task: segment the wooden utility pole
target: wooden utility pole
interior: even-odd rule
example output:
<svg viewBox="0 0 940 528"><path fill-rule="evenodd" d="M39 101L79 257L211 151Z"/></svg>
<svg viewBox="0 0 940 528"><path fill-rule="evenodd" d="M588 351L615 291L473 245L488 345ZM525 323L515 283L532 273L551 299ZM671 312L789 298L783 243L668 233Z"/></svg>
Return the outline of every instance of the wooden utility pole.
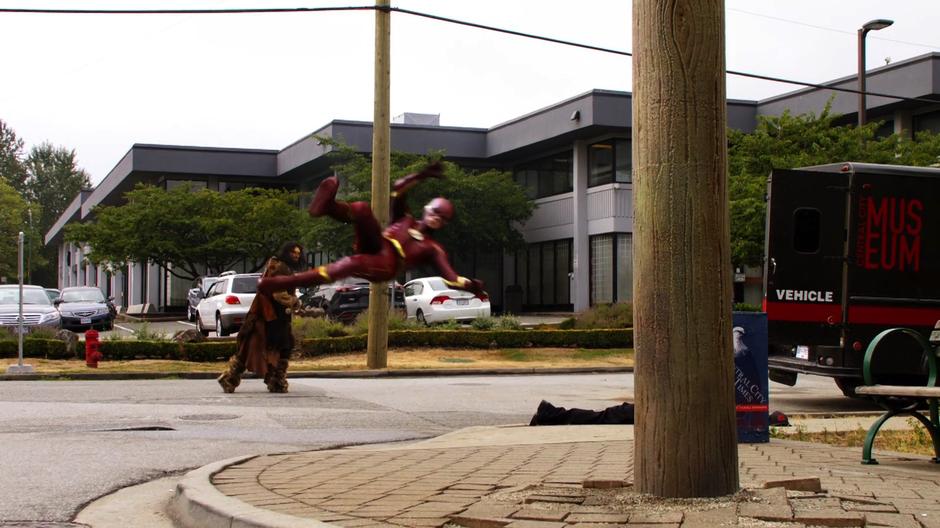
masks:
<svg viewBox="0 0 940 528"><path fill-rule="evenodd" d="M726 118L723 0L633 0L633 90L634 296L636 371L635 480L637 491L663 497L708 497L728 495L738 491L738 480L731 316L732 280L727 189Z"/></svg>
<svg viewBox="0 0 940 528"><path fill-rule="evenodd" d="M372 154L372 209L383 228L388 224L389 215L390 157L390 15L388 0L376 0L375 25L373 143ZM370 289L368 319L367 364L369 369L387 368L387 358L389 291L387 282L371 283Z"/></svg>

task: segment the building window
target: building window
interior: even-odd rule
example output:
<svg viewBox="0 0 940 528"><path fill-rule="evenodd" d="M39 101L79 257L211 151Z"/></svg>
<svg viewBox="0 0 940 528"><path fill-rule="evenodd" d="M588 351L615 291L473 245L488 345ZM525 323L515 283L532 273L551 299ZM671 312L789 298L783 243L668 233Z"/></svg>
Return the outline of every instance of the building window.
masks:
<svg viewBox="0 0 940 528"><path fill-rule="evenodd" d="M612 183L632 183L632 162L631 143L625 139L612 139L590 145L589 150L589 187Z"/></svg>
<svg viewBox="0 0 940 528"><path fill-rule="evenodd" d="M524 164L515 167L513 172L515 181L526 190L528 197L533 199L573 191L573 151L567 151L543 158Z"/></svg>
<svg viewBox="0 0 940 528"><path fill-rule="evenodd" d="M532 244L529 244L525 250L516 253L516 282L523 287L524 295L523 304L529 307L569 307L571 303L570 296L570 274L572 270L571 253L571 239L566 239Z"/></svg>
<svg viewBox="0 0 940 528"><path fill-rule="evenodd" d="M613 235L608 234L591 237L590 242L590 275L591 301L592 305L614 302L613 287Z"/></svg>
<svg viewBox="0 0 940 528"><path fill-rule="evenodd" d="M592 305L619 302L628 302L632 300L632 279L633 275L632 258L632 234L626 233L614 233L594 236L590 240L590 296Z"/></svg>
<svg viewBox="0 0 940 528"><path fill-rule="evenodd" d="M207 182L203 181L183 180L166 180L166 190L169 191L174 189L183 185L190 185L190 190L194 192L207 188Z"/></svg>
<svg viewBox="0 0 940 528"><path fill-rule="evenodd" d="M936 133L940 133L940 110L931 112L914 115L912 118L912 127L915 134L922 131L930 131Z"/></svg>

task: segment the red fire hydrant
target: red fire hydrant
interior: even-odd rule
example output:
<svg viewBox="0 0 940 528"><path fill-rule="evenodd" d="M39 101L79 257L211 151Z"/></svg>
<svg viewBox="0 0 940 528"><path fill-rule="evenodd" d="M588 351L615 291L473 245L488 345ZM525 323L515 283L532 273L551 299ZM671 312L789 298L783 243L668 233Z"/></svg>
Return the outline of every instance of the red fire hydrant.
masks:
<svg viewBox="0 0 940 528"><path fill-rule="evenodd" d="M85 352L86 366L93 368L98 368L98 362L102 359L102 355L100 349L99 333L95 329L90 329L85 332Z"/></svg>

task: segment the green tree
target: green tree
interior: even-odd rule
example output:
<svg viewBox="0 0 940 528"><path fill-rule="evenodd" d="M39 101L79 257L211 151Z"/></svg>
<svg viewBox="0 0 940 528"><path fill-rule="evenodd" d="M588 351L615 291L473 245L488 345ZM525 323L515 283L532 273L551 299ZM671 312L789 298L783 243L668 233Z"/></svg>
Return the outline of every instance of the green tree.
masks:
<svg viewBox="0 0 940 528"><path fill-rule="evenodd" d="M23 140L18 138L14 130L2 120L0 120L0 179L5 181L21 194L25 192L26 171L23 162Z"/></svg>
<svg viewBox="0 0 940 528"><path fill-rule="evenodd" d="M508 173L494 170L470 171L450 162L443 162L445 178L438 180L427 180L410 190L407 196L410 210L419 218L422 206L435 196L445 196L453 203L456 211L455 218L443 229L433 236L452 254L470 255L476 252L512 251L523 247L524 239L515 226L529 218L534 210L534 204ZM349 201L369 201L371 197L371 165L368 157L326 138L320 138L324 142L329 142L337 149L334 155L339 161L332 167L341 179L340 198ZM353 228L329 218L318 218L313 221L305 236L308 247L317 248L335 255L349 254L352 248ZM390 181L419 170L431 162L440 158L439 153L425 156L392 151Z"/></svg>
<svg viewBox="0 0 940 528"><path fill-rule="evenodd" d="M882 123L873 122L861 127L832 125L839 116L832 113L828 104L820 115L808 114L794 116L787 112L780 116L759 116L755 132L729 131L729 185L731 228L732 260L735 264L759 264L763 258L766 204L765 199L767 178L774 168L783 169L847 161L921 166L937 164L940 154L940 136L926 132L919 133L913 141L896 134L886 137L877 137L875 133Z"/></svg>
<svg viewBox="0 0 940 528"><path fill-rule="evenodd" d="M13 282L17 279L18 233L26 230L25 219L28 205L16 190L4 180L0 178L0 277L4 278L9 282Z"/></svg>
<svg viewBox="0 0 940 528"><path fill-rule="evenodd" d="M119 267L131 262L151 262L184 279L192 279L205 272L221 272L242 261L247 262L257 270L285 241L296 239L304 226L306 214L297 207L296 195L287 191L250 188L238 191L221 193L205 189L194 192L189 186L182 186L169 191L151 186L141 185L125 195L127 201L125 205L95 207L92 221L67 225L65 239L91 247L88 257L91 262Z"/></svg>
<svg viewBox="0 0 940 528"><path fill-rule="evenodd" d="M30 216L29 229L35 232L35 241L31 241L29 247L31 283L55 285L57 278L54 264L57 260L57 247L43 245L43 236L52 226L70 203L82 189L90 188L90 181L86 172L77 166L74 151L45 142L32 148L25 160L26 178L23 184L23 194L37 213Z"/></svg>

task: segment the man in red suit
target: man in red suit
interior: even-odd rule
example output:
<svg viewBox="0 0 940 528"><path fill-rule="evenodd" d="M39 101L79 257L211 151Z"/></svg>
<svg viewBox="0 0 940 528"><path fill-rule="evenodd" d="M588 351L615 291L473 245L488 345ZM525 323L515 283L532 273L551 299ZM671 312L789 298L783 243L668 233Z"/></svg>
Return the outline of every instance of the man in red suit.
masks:
<svg viewBox="0 0 940 528"><path fill-rule="evenodd" d="M258 291L264 293L332 282L346 277L353 276L376 282L392 280L402 271L418 265L429 265L435 268L449 286L479 294L484 293L482 281L458 276L449 263L446 251L431 237L434 231L443 227L454 216L454 208L450 201L442 197L435 198L424 207L424 213L421 220L416 220L408 211L405 193L420 181L430 177L439 178L444 177L440 163L434 163L417 173L410 174L396 181L393 187L391 208L392 222L383 232L368 203L364 202L347 202L336 200L338 180L335 176L327 178L320 184L308 208L309 214L314 217L326 216L354 225L355 237L354 254L332 263L290 276L265 277L259 282Z"/></svg>

